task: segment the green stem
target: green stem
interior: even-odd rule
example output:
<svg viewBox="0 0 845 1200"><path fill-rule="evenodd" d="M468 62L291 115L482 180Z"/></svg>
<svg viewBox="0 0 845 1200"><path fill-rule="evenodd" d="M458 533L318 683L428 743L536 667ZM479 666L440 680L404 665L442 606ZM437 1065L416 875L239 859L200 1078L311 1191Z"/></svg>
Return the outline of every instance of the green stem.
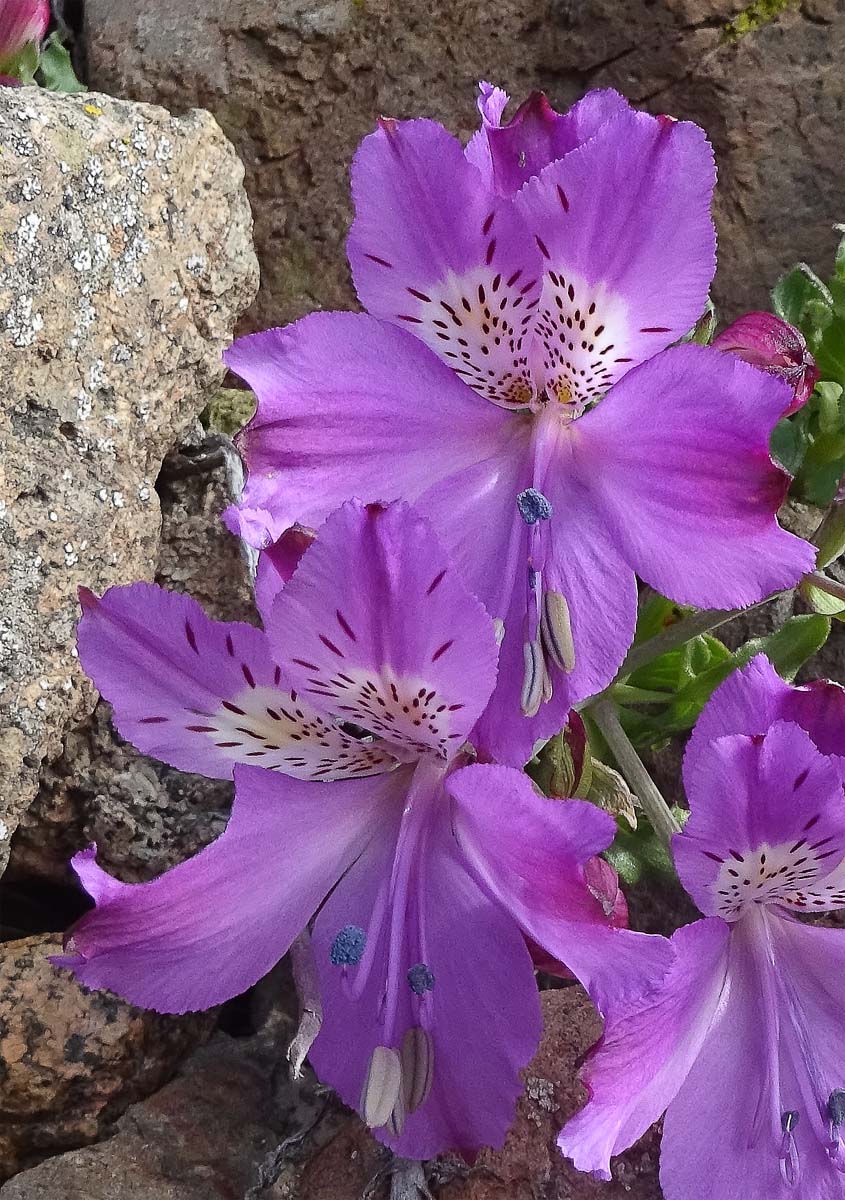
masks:
<svg viewBox="0 0 845 1200"><path fill-rule="evenodd" d="M612 686L613 697L619 704L646 704L655 703L668 704L672 699L672 693L667 691L649 690L623 683L619 683Z"/></svg>
<svg viewBox="0 0 845 1200"><path fill-rule="evenodd" d="M812 571L805 578L806 582L824 592L836 598L845 600L845 585L829 578L819 571Z"/></svg>
<svg viewBox="0 0 845 1200"><path fill-rule="evenodd" d="M622 679L668 652L677 648L694 638L710 632L738 616L760 607L778 598L783 592L777 592L746 608L727 610L701 610L693 613L670 626L660 633L630 650L616 678Z"/></svg>
<svg viewBox="0 0 845 1200"><path fill-rule="evenodd" d="M680 825L663 797L651 778L620 723L614 702L604 694L590 706L590 713L605 739L623 775L639 800L642 808L655 831L668 846L671 842L672 835L680 831Z"/></svg>

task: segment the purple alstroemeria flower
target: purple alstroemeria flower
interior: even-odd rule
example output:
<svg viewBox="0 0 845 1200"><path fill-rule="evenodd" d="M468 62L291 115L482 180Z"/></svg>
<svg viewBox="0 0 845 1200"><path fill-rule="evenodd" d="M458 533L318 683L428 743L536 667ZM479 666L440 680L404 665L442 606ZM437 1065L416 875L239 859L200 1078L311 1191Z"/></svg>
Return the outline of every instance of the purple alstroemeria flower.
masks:
<svg viewBox="0 0 845 1200"><path fill-rule="evenodd" d="M258 593L267 632L242 624L212 622L191 599L144 584L109 590L100 601L88 595L79 633L80 659L114 709L116 727L140 749L184 769L235 779L236 799L226 832L203 851L147 884L125 885L99 868L93 847L74 857L74 869L97 905L72 930L63 959L84 985L110 989L141 1006L172 1012L207 1008L243 991L271 968L310 921L325 1020L310 1054L316 1069L401 1154L422 1158L451 1147L468 1151L503 1141L520 1087L518 1072L535 1052L540 1030L540 1010L526 935L568 966L603 1006L618 989L633 991L660 978L672 956L667 942L611 927L587 866L613 839L613 821L588 803L545 800L522 773L506 767L472 765L464 745L495 684L497 649L492 620L464 585L427 524L401 503L386 507L349 502L328 520L297 566L304 540L296 531L264 561L266 574Z"/></svg>
<svg viewBox="0 0 845 1200"><path fill-rule="evenodd" d="M50 19L50 9L49 0L0 0L0 73L3 77L2 82L12 86L20 84L17 79L7 77L8 69L13 66L15 58L31 43L40 44L46 33Z"/></svg>
<svg viewBox="0 0 845 1200"><path fill-rule="evenodd" d="M771 374L784 380L792 388L793 398L784 415L788 415L800 409L809 398L820 376L820 372L800 330L769 312L746 313L722 331L711 343L713 348L731 353Z"/></svg>
<svg viewBox="0 0 845 1200"><path fill-rule="evenodd" d="M842 1200L845 1192L845 1029L842 1018L842 988L845 975L845 931L801 922L800 916L845 908L845 758L845 691L832 683L794 689L783 683L765 658L758 658L717 690L701 717L685 756L684 777L692 815L672 846L680 878L706 918L675 933L676 958L660 989L647 1001L621 1004L606 1023L604 1036L583 1070L590 1101L561 1133L560 1146L579 1168L610 1178L610 1157L633 1143L665 1111L660 1177L666 1200L786 1200Z"/></svg>
<svg viewBox="0 0 845 1200"><path fill-rule="evenodd" d="M229 524L255 545L268 544L296 520L315 528L346 495L410 499L431 519L473 590L505 628L498 687L477 733L481 753L521 765L539 740L559 731L572 704L605 688L616 672L634 635L638 576L678 602L705 607L743 606L796 581L815 564L814 549L778 526L776 515L789 481L768 455L771 430L793 399L788 386L733 357L695 344L669 348L702 314L715 265L715 235L710 210L715 171L711 149L700 127L634 111L616 92L592 92L563 116L535 95L503 126L504 94L485 85L481 103L484 125L466 149L435 121L383 121L356 154L351 181L356 213L347 246L357 291L369 314L323 313L235 342L225 360L256 391L259 409L238 440L250 474L241 505L228 513Z"/></svg>

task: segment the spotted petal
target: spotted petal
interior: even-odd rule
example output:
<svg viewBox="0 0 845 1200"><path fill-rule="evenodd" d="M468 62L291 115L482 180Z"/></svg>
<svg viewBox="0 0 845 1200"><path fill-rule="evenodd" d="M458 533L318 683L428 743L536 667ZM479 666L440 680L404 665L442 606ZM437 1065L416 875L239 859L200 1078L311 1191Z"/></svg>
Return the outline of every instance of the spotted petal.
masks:
<svg viewBox="0 0 845 1200"><path fill-rule="evenodd" d="M543 256L544 283L536 329L543 348L542 370L549 393L582 403L595 399L632 367L672 343L691 327L703 311L715 267L715 232L709 209L716 175L712 151L702 130L695 125L627 110L619 113L594 138L547 167L518 194L515 202Z"/></svg>
<svg viewBox="0 0 845 1200"><path fill-rule="evenodd" d="M349 501L323 525L314 544L276 601L267 627L275 656L292 684L322 710L347 719L414 753L433 749L443 758L452 758L483 709L495 684L497 649L492 620L467 589L429 525L404 504L380 505Z"/></svg>
<svg viewBox="0 0 845 1200"><path fill-rule="evenodd" d="M118 731L139 749L174 766L218 778L231 778L235 763L253 764L303 778L332 779L390 771L397 761L377 745L352 738L302 697L283 687L281 670L273 661L265 634L248 624L212 622L193 599L144 583L109 589L101 599L82 591L83 616L78 633L80 661L112 708Z"/></svg>
<svg viewBox="0 0 845 1200"><path fill-rule="evenodd" d="M674 857L680 878L702 912L735 921L752 905L776 903L798 910L822 910L845 907L845 873L840 868L845 858L845 808L839 774L829 759L819 753L807 733L795 724L776 721L764 736L727 735L700 750L686 779L691 815L684 830L673 839Z"/></svg>
<svg viewBox="0 0 845 1200"><path fill-rule="evenodd" d="M439 124L426 120L399 122L390 120L364 140L353 163L352 186L356 215L349 237L348 252L359 297L371 314L405 326L434 350L479 394L505 407L525 404L532 396L529 353L535 308L540 294L540 254L508 200L490 196L476 167L466 159L461 144Z"/></svg>

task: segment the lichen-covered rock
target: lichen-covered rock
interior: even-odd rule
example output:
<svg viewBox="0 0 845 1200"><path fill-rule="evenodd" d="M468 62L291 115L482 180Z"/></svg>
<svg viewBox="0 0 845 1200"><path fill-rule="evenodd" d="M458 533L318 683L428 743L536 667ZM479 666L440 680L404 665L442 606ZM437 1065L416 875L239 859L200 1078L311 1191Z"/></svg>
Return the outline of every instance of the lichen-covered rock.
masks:
<svg viewBox="0 0 845 1200"><path fill-rule="evenodd" d="M845 11L837 0L769 0L628 0L460 0L285 0L209 0L199 21L192 0L85 0L86 46L91 81L108 91L179 108L199 103L213 112L244 158L262 269L262 292L249 320L252 328L287 323L311 308L348 307L353 300L343 248L350 215L348 165L356 145L379 116L433 116L466 137L477 123L473 92L478 79L492 79L520 98L539 86L561 107L590 87L614 85L647 109L701 122L714 140L721 174L717 208L722 258L716 296L726 315L762 306L780 270L801 258L826 271L837 239L831 224L840 219L845 131L842 120Z"/></svg>
<svg viewBox="0 0 845 1200"><path fill-rule="evenodd" d="M163 456L200 412L223 373L220 357L236 319L254 296L257 278L241 164L210 115L197 111L177 119L158 109L92 94L64 98L30 88L0 90L0 371L4 384L0 418L0 740L0 867L14 826L35 792L40 767L59 753L63 732L93 705L93 690L83 682L75 656L76 589L151 577L157 561L160 517L154 484Z"/></svg>
<svg viewBox="0 0 845 1200"><path fill-rule="evenodd" d="M103 1134L128 1104L153 1090L172 1074L181 1056L212 1028L214 1014L193 1014L183 1017L164 1016L135 1009L107 993L92 993L82 990L68 972L58 972L47 960L47 955L61 953L61 938L45 935L0 945L0 1180L50 1154L91 1142Z"/></svg>

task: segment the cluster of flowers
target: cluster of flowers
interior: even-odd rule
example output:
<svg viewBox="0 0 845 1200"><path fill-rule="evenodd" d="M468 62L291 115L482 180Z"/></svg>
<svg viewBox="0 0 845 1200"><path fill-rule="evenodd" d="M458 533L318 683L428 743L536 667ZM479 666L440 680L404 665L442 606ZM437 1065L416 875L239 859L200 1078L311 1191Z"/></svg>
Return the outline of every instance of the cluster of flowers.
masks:
<svg viewBox="0 0 845 1200"><path fill-rule="evenodd" d="M624 929L602 854L615 835L613 819L589 803L542 797L522 769L538 741L562 731L570 708L610 684L634 635L638 577L677 601L704 607L738 607L795 584L815 565L814 548L780 528L775 517L789 480L768 455L772 427L813 389L813 366L796 331L754 314L710 347L682 341L704 309L715 264L712 151L697 126L635 112L616 92L592 92L562 116L536 95L504 124L505 94L482 84L480 129L466 148L433 121L382 121L355 156L349 260L365 313L324 313L235 343L226 361L258 394L257 414L239 438L249 482L227 523L260 551L255 593L264 628L212 622L192 600L143 583L82 597L79 654L130 742L176 767L236 781L228 829L201 853L147 884L125 885L98 867L93 846L72 863L96 905L71 932L61 966L140 1005L174 1013L210 1007L250 987L310 925L324 1021L310 1053L315 1068L396 1153L412 1158L502 1144L541 1026L531 949L566 965L605 1016L605 1036L585 1070L591 1099L560 1137L577 1166L609 1177L609 1156L630 1144L666 1109L662 1177L668 1198L772 1198L803 1178L802 1196L824 1200L844 1193L845 1049L839 1004L843 938L788 914L845 907L844 693L832 685L790 689L761 658L715 693L690 742L684 771L692 815L673 845L679 875L706 917L669 940Z"/></svg>

